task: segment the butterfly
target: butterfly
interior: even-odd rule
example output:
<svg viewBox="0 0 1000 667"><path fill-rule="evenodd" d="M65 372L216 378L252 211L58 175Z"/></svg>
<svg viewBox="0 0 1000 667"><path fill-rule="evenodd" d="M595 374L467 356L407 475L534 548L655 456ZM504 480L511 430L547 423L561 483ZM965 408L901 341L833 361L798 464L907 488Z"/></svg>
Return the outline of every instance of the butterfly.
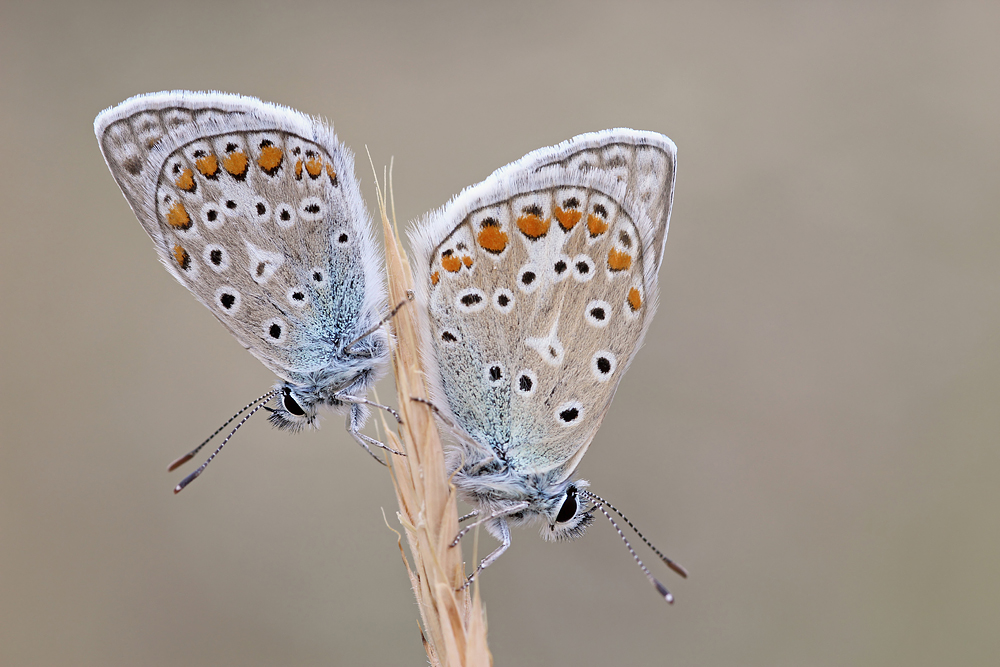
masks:
<svg viewBox="0 0 1000 667"><path fill-rule="evenodd" d="M347 431L379 461L368 445L390 448L360 432L372 406L389 409L367 400L367 393L386 368L389 350L382 314L386 309L382 258L371 234L371 220L355 178L352 155L325 123L288 108L232 94L173 91L136 96L96 116L95 130L103 156L132 210L152 240L164 267L220 320L235 338L278 377L276 385L215 431L250 409L236 429L262 406L269 411L272 425L293 431L315 425L320 406L347 413ZM175 488L179 491L203 470L216 454ZM206 442L171 465L171 470L190 459Z"/></svg>
<svg viewBox="0 0 1000 667"><path fill-rule="evenodd" d="M456 537L453 546L474 525L483 524L502 544L479 564L476 573L493 563L511 544L510 526L540 522L542 538L553 541L581 536L599 509L612 522L643 571L668 602L673 597L642 563L606 507L627 518L573 475L609 408L618 385L642 343L657 306L657 274L663 258L674 189L677 151L672 141L659 133L613 129L581 135L553 147L539 149L493 173L411 227L418 309L422 320L422 350L434 408L453 434L456 443L447 456L451 479L461 497L475 508L466 518L479 517ZM636 531L640 538L679 574L687 574Z"/></svg>

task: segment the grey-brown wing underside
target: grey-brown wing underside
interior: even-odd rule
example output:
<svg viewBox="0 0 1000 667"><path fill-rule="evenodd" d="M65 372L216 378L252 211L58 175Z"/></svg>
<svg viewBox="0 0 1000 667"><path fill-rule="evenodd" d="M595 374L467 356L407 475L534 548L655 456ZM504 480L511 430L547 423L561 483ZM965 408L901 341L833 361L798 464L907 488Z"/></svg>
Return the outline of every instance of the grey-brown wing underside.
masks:
<svg viewBox="0 0 1000 667"><path fill-rule="evenodd" d="M528 188L494 205L472 212L438 248L430 261L430 308L433 339L443 391L457 422L478 442L489 446L518 469L542 471L563 465L592 440L643 332L651 307L644 279L645 254L635 222L626 210L599 189L584 187L555 187L538 189Z"/></svg>
<svg viewBox="0 0 1000 667"><path fill-rule="evenodd" d="M433 393L470 439L491 450L515 469L538 472L560 468L569 476L596 433L621 378L642 341L656 306L658 272L668 225L676 163L674 143L660 134L620 129L582 135L557 146L540 149L498 171L422 221L411 236L416 254L417 293L428 320L424 346Z"/></svg>
<svg viewBox="0 0 1000 667"><path fill-rule="evenodd" d="M293 110L238 96L173 92L137 97L101 114L95 124L101 148L114 176L168 270L201 300L250 351L282 378L298 382L327 365L338 346L374 321L382 305L380 262L369 231L370 223L354 177L352 158L326 125Z"/></svg>

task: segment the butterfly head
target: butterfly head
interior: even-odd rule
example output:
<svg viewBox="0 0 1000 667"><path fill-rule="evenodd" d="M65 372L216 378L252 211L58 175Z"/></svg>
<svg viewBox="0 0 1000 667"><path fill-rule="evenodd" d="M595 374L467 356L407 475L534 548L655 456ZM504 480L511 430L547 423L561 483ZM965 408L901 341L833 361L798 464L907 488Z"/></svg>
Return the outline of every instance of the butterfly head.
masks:
<svg viewBox="0 0 1000 667"><path fill-rule="evenodd" d="M541 523L540 533L542 538L547 541L562 541L571 540L581 537L593 520L593 510L585 499L585 490L590 484L585 480L570 480L555 484L549 483L542 475L535 479L525 479L520 493L512 494L511 498L495 504L494 512L505 505L512 507L518 504L526 505L525 509L505 515L506 520L514 526L530 523Z"/></svg>
<svg viewBox="0 0 1000 667"><path fill-rule="evenodd" d="M580 538L593 520L593 510L586 498L587 480L559 480L560 472L523 474L494 461L495 467L485 467L484 463L471 467L465 466L456 471L452 479L464 499L477 506L480 512L494 515L515 526L536 523L541 523L541 537L549 542ZM494 532L491 522L486 525Z"/></svg>
<svg viewBox="0 0 1000 667"><path fill-rule="evenodd" d="M546 517L548 521L542 526L541 533L542 538L549 541L558 541L575 539L583 535L586 529L593 521L593 511L587 508L588 503L580 496L580 490L585 488L589 484L584 480L578 480L567 483L561 494L554 497Z"/></svg>
<svg viewBox="0 0 1000 667"><path fill-rule="evenodd" d="M275 398L277 406L269 409L269 420L275 427L295 431L315 425L316 421L316 408L320 398L312 392L307 392L301 387L285 383L276 388L277 394Z"/></svg>

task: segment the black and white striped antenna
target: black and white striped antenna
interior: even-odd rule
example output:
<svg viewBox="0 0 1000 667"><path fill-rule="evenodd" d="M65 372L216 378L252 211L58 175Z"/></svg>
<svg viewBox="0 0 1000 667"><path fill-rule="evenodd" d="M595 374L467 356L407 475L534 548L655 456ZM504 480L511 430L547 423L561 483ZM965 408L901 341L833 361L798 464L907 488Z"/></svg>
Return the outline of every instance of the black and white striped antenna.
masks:
<svg viewBox="0 0 1000 667"><path fill-rule="evenodd" d="M669 567L683 578L687 578L688 574L684 568L666 556L646 538L630 520L617 508L600 496L584 489L579 489L579 493L593 502L596 508L600 510L609 521L618 533L635 561L658 592L668 603L672 604L674 600L673 596L665 586L656 578L652 574L642 561L629 542L623 531L613 517L605 508L609 508L618 515L655 554Z"/></svg>
<svg viewBox="0 0 1000 667"><path fill-rule="evenodd" d="M181 481L175 488L174 493L178 493L202 473L241 426L257 411L278 394L277 390L271 390L245 406L223 424L204 441L191 451L172 462L168 467L168 471L173 471L190 460L217 435L242 414L248 410L250 411L232 430L206 461L197 469Z"/></svg>

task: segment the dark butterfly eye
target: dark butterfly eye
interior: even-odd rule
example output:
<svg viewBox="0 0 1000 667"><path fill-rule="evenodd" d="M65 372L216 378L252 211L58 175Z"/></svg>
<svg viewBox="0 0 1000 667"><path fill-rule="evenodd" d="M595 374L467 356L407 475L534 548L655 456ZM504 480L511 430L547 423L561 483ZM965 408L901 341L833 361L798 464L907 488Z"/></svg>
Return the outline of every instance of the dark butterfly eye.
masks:
<svg viewBox="0 0 1000 667"><path fill-rule="evenodd" d="M304 416L305 412L290 394L289 390L286 389L282 400L285 410L289 412L290 414L298 416Z"/></svg>
<svg viewBox="0 0 1000 667"><path fill-rule="evenodd" d="M576 498L577 490L575 486L570 486L567 490L566 497L556 518L556 523L564 523L570 521L576 514L578 506Z"/></svg>

